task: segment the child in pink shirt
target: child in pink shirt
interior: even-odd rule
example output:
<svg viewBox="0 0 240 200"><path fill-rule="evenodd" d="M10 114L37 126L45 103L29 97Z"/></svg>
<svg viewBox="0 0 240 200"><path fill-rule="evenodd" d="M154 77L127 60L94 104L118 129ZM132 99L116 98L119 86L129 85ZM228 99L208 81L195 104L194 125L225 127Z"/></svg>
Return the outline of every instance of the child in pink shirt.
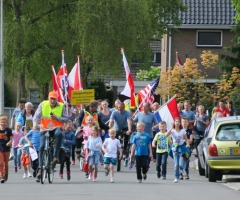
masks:
<svg viewBox="0 0 240 200"><path fill-rule="evenodd" d="M17 166L20 170L21 166L21 155L18 155L18 147L19 149L18 145L20 140L23 135L22 126L20 122L17 122L15 126L15 130L11 133L13 134L12 140L12 142L13 140L12 145L14 156L14 167L16 173L17 171Z"/></svg>

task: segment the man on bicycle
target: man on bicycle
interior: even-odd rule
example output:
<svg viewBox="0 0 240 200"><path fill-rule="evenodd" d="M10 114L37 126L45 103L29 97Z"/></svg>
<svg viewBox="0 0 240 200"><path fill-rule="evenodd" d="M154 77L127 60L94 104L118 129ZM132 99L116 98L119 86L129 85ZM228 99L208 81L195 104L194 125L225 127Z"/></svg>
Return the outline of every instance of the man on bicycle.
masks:
<svg viewBox="0 0 240 200"><path fill-rule="evenodd" d="M48 96L48 100L46 100L39 104L39 105L34 116L33 121L34 125L40 124L40 130L41 134L40 138L39 159L39 169L41 169L42 161L42 155L44 150L45 140L46 139L45 135L48 130L49 132L51 137L55 136L55 140L53 156L53 161L52 163L53 169L58 161L59 153L62 141L63 136L62 133L62 127L63 123L68 121L67 112L65 107L63 103L58 102L58 96L57 92L53 91L51 91ZM38 170L37 178L39 179L41 176L41 170Z"/></svg>
<svg viewBox="0 0 240 200"><path fill-rule="evenodd" d="M131 133L131 116L129 111L125 110L125 106L123 102L119 102L117 105L117 110L113 111L110 118L109 127L112 128L113 126L117 133L117 137L121 137L124 138L123 145L124 143L123 150L123 155L127 157L128 152L129 136Z"/></svg>

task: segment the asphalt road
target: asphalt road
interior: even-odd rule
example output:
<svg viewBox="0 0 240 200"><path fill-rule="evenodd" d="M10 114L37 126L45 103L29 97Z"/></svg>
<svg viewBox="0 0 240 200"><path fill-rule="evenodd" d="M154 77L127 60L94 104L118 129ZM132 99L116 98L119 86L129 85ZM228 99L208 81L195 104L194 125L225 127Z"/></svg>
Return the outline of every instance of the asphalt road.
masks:
<svg viewBox="0 0 240 200"><path fill-rule="evenodd" d="M135 169L129 170L128 168L122 167L122 172L115 172L115 183L109 183L109 177L106 177L102 166L99 167L99 173L97 182L90 181L84 177L84 173L79 170L78 166L71 166L72 172L72 179L69 181L66 180L66 173L63 180L58 177L58 172L55 173L54 183L50 184L47 182L43 185L36 182L34 178L22 179L23 173L22 169L19 172L15 173L13 169L13 163L10 161L10 171L9 180L5 183L0 185L0 199L9 200L17 199L18 200L45 200L73 200L77 199L92 200L112 200L135 199L139 200L154 199L162 199L181 200L192 199L196 200L211 199L226 200L227 198L232 200L239 199L240 193L236 189L226 186L230 183L225 183L224 181L215 183L209 183L207 179L198 175L198 171L195 169L194 162L194 158L192 158L190 176L190 180L183 180L178 183L173 183L174 176L173 169L173 160L168 157L168 165L167 180L158 179L155 172L155 163L152 163L149 171L147 180L142 183L137 183L136 174ZM232 183L239 184L239 179L235 179Z"/></svg>

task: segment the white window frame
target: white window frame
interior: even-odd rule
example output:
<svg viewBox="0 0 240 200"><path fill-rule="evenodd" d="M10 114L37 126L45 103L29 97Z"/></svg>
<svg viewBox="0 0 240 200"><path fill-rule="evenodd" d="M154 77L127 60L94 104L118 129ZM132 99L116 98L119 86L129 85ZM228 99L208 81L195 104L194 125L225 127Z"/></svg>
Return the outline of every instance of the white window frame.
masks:
<svg viewBox="0 0 240 200"><path fill-rule="evenodd" d="M196 46L199 47L222 47L223 32L220 30L197 30L196 37ZM220 45L202 45L198 44L198 39L199 33L203 33L201 32L209 32L207 33L211 32L220 33L221 34L221 38Z"/></svg>

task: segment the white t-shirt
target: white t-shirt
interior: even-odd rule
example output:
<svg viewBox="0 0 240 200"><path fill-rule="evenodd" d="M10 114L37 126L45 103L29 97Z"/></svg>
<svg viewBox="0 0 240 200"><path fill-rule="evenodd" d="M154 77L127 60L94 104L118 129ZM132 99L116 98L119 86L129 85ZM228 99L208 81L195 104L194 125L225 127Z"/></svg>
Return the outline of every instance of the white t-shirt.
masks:
<svg viewBox="0 0 240 200"><path fill-rule="evenodd" d="M106 157L117 158L117 152L118 148L122 147L121 146L120 142L119 140L115 138L115 139L108 138L104 140L103 146L106 148L107 152L103 155Z"/></svg>
<svg viewBox="0 0 240 200"><path fill-rule="evenodd" d="M171 138L172 136L173 143L175 143L179 145L182 145L184 142L184 135L186 134L186 130L185 129L181 129L178 133L175 129L172 129L171 134Z"/></svg>

